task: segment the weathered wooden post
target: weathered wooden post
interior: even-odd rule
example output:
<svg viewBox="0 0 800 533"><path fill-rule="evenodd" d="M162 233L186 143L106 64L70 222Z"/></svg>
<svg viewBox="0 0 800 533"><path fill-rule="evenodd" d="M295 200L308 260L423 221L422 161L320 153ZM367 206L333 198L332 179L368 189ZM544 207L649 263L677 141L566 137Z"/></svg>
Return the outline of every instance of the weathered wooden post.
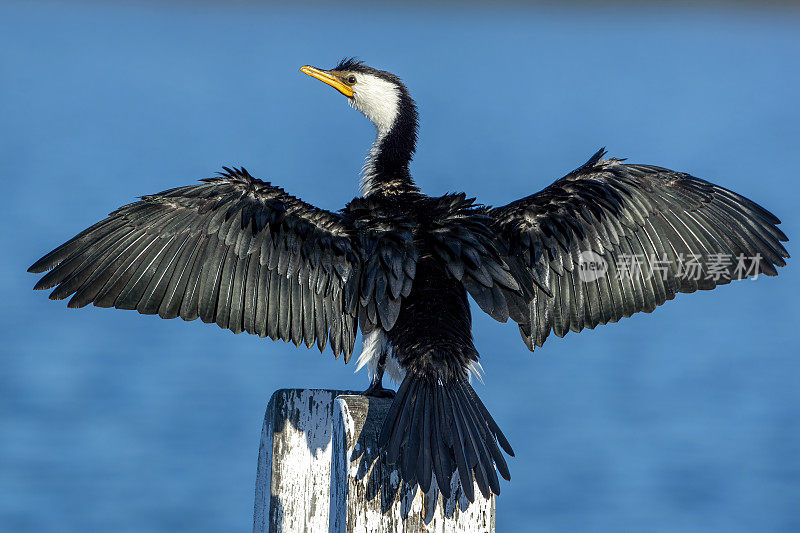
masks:
<svg viewBox="0 0 800 533"><path fill-rule="evenodd" d="M419 490L403 486L397 471L384 464L377 456L377 440L381 425L392 400L366 397L348 391L283 389L272 394L265 416L259 453L254 514L254 533L321 532L341 533L362 532L494 532L495 497L485 500L477 493L475 503L469 504L458 486L458 478L454 476L451 499L444 501L440 494L435 502L431 497L427 502Z"/></svg>

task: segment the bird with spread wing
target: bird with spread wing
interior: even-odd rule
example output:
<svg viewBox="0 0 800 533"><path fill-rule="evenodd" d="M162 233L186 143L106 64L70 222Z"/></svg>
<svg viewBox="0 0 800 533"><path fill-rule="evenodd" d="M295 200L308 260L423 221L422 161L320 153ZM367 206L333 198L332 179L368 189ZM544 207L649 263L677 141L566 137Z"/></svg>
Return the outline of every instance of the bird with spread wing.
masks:
<svg viewBox="0 0 800 533"><path fill-rule="evenodd" d="M166 190L122 207L38 260L28 271L45 274L34 287L53 290L50 299L70 298L68 307L114 307L167 318L198 319L223 328L325 349L349 362L360 327L364 344L357 366L368 366L372 377L365 394L394 397L379 438L383 458L397 468L405 482L449 496L455 475L470 502L475 498L474 484L485 497L500 492L499 477L511 479L504 453L513 456L510 444L468 381L480 368L472 337L468 295L496 321L515 321L529 350L542 345L552 331L558 337L653 309L682 292L705 290L758 273L774 276L789 256L781 243L787 240L773 214L747 198L691 175L649 165L627 164L598 152L586 163L535 194L501 207L487 207L462 194L427 197L415 184L408 169L417 141L418 118L415 104L399 77L349 58L328 71L305 65L301 71L333 87L375 124L377 134L361 174L361 195L336 212L317 208L242 169L230 168L197 184ZM400 384L396 394L381 385L384 371Z"/></svg>

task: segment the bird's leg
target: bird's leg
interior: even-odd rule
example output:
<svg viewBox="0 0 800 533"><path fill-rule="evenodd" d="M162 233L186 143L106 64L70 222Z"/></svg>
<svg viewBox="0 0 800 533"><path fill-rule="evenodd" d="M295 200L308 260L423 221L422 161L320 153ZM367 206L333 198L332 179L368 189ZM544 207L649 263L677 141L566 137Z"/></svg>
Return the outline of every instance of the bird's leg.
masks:
<svg viewBox="0 0 800 533"><path fill-rule="evenodd" d="M384 347L381 351L370 385L362 394L366 396L372 396L382 398L392 398L396 395L393 390L384 388L382 384L382 378L384 373L388 349Z"/></svg>

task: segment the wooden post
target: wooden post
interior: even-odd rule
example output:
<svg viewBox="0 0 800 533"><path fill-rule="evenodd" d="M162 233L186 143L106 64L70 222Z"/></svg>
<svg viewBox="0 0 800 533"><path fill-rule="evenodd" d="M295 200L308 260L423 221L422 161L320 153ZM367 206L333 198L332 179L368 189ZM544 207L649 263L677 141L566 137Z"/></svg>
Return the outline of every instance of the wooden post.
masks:
<svg viewBox="0 0 800 533"><path fill-rule="evenodd" d="M328 532L329 518L332 422L334 401L337 396L349 392L317 389L281 389L274 393L268 404L262 428L255 493L254 520L253 533Z"/></svg>
<svg viewBox="0 0 800 533"><path fill-rule="evenodd" d="M396 471L377 458L377 440L383 419L392 400L366 397L345 391L284 389L272 394L264 420L259 456L254 515L254 533L293 532L327 532L334 533L373 532L467 532L494 533L495 497L485 500L477 493L475 502L469 505L460 489L457 476L451 482L452 498L444 502L440 494L435 498L425 498L417 488L403 486Z"/></svg>

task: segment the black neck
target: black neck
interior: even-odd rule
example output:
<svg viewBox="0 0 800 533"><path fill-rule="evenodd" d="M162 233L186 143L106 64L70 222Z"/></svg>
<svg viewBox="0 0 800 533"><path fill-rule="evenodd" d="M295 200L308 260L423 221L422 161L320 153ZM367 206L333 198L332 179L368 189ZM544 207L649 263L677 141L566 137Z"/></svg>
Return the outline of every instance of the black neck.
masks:
<svg viewBox="0 0 800 533"><path fill-rule="evenodd" d="M400 97L398 116L388 132L381 138L379 133L378 143L366 170L367 193L377 192L394 193L418 191L412 180L409 170L409 165L413 157L417 138L418 118L415 103L404 89Z"/></svg>

